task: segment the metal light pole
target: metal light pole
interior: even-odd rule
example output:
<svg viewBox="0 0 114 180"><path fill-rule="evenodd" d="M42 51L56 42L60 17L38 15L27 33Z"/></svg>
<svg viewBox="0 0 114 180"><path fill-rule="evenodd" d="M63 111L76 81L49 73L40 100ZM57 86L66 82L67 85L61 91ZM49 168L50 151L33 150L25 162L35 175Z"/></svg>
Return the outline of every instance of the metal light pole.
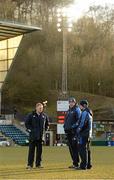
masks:
<svg viewBox="0 0 114 180"><path fill-rule="evenodd" d="M68 30L70 33L72 29L72 26L71 21L69 25L68 23L68 19L69 17L67 15L67 11L66 13L67 9L65 8L61 9L58 9L58 15L57 13L58 19L58 24L57 22L58 31L61 32L62 30L63 36L63 54L62 69L62 85L61 89L62 91L62 95L63 97L67 97L68 93L68 87L67 72L67 34Z"/></svg>
<svg viewBox="0 0 114 180"><path fill-rule="evenodd" d="M1 103L2 105L1 100L1 95L2 91L0 87L0 116L1 114L1 108L2 106Z"/></svg>
<svg viewBox="0 0 114 180"><path fill-rule="evenodd" d="M66 28L63 27L63 55L62 70L62 92L63 96L67 96L68 92L67 81L67 33Z"/></svg>

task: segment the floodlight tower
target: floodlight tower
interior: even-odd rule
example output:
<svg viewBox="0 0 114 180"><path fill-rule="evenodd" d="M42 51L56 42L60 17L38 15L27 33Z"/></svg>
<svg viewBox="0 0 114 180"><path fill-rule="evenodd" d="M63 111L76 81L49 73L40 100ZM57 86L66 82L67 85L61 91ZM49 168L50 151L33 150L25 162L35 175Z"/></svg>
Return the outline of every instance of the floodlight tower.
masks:
<svg viewBox="0 0 114 180"><path fill-rule="evenodd" d="M60 9L61 8L57 9L57 24L58 32L62 32L63 36L63 55L62 70L62 85L61 89L62 91L62 95L63 97L67 97L68 93L68 87L67 72L67 32L71 32L72 30L72 20L70 16L69 17L69 12L67 8L62 8Z"/></svg>

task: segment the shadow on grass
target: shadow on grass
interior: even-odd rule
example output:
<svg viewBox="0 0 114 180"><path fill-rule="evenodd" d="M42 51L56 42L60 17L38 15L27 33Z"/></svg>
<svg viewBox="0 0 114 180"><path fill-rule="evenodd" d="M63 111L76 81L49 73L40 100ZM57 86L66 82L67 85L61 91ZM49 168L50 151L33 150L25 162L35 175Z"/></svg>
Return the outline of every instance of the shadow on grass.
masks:
<svg viewBox="0 0 114 180"><path fill-rule="evenodd" d="M13 176L17 176L18 177L19 176L33 174L34 173L35 174L39 174L37 173L41 174L40 173L44 174L49 173L53 173L66 172L71 171L69 172L73 171L75 171L67 168L49 168L35 169L34 168L30 170L24 169L25 168L20 168L18 169L8 169L4 170L6 169L0 170L0 177L5 178L12 176L13 178Z"/></svg>

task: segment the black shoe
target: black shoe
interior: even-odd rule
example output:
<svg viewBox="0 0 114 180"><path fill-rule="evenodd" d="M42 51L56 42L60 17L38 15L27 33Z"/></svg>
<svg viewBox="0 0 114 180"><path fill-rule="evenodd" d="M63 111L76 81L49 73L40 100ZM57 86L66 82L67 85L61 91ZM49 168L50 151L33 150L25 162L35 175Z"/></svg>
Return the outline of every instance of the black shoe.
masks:
<svg viewBox="0 0 114 180"><path fill-rule="evenodd" d="M79 167L74 169L78 170L86 170L88 168L82 167Z"/></svg>
<svg viewBox="0 0 114 180"><path fill-rule="evenodd" d="M67 168L74 169L79 167L75 165L74 165L72 165Z"/></svg>
<svg viewBox="0 0 114 180"><path fill-rule="evenodd" d="M38 169L43 168L45 168L43 166L39 165L37 165L36 168L40 168Z"/></svg>
<svg viewBox="0 0 114 180"><path fill-rule="evenodd" d="M79 166L75 166L75 168L73 169L78 170L79 168Z"/></svg>
<svg viewBox="0 0 114 180"><path fill-rule="evenodd" d="M88 164L87 169L91 169L92 167L92 165L89 165Z"/></svg>

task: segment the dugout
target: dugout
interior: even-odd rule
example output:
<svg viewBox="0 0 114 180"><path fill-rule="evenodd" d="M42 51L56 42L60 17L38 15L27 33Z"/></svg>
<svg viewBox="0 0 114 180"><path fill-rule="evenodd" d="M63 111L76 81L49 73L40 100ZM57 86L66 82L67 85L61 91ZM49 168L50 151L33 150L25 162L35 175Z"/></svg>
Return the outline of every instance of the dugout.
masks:
<svg viewBox="0 0 114 180"><path fill-rule="evenodd" d="M93 123L93 136L92 145L103 146L114 146L114 121L112 120L94 120Z"/></svg>

